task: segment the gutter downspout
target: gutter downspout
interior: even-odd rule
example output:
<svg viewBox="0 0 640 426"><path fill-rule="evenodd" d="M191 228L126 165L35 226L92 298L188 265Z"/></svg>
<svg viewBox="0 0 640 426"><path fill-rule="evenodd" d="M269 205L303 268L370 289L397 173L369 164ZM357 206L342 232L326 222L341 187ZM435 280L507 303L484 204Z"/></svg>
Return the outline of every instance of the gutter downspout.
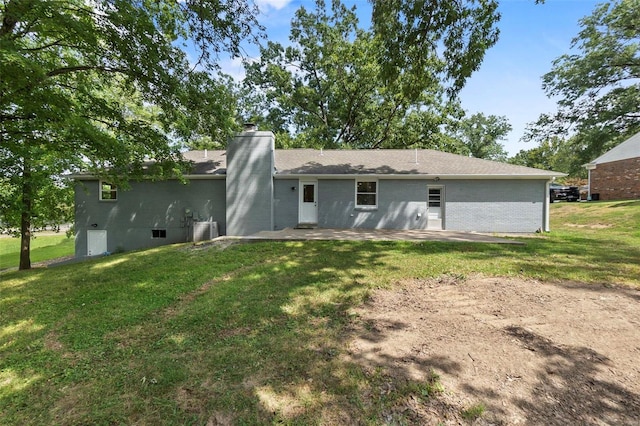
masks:
<svg viewBox="0 0 640 426"><path fill-rule="evenodd" d="M588 170L588 192L587 201L591 201L592 200L591 191L591 171L595 169L596 169L597 165L594 163L588 163L583 166Z"/></svg>
<svg viewBox="0 0 640 426"><path fill-rule="evenodd" d="M551 180L548 180L545 185L545 192L544 215L544 232L550 232L550 186Z"/></svg>

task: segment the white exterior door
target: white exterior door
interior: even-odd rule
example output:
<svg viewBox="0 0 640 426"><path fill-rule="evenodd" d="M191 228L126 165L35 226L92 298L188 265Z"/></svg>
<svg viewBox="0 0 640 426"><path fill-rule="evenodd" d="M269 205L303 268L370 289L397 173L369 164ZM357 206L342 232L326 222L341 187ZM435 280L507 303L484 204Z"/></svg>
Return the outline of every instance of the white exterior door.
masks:
<svg viewBox="0 0 640 426"><path fill-rule="evenodd" d="M317 194L317 181L300 181L299 184L299 223L312 224L316 224L318 219Z"/></svg>
<svg viewBox="0 0 640 426"><path fill-rule="evenodd" d="M427 186L427 229L443 229L442 223L444 203L444 188L441 186Z"/></svg>
<svg viewBox="0 0 640 426"><path fill-rule="evenodd" d="M107 252L107 230L87 230L87 256L93 256L100 255Z"/></svg>

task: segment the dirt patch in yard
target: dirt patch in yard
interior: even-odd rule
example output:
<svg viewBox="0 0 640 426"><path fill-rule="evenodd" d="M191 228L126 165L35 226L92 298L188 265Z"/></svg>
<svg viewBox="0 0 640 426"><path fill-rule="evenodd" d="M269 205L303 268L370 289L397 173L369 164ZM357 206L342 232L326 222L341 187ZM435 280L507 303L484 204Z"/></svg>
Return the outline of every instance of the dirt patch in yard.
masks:
<svg viewBox="0 0 640 426"><path fill-rule="evenodd" d="M515 425L519 424L552 425L639 425L640 419L640 291L601 285L549 284L528 280L474 277L468 278L447 276L434 280L412 280L400 283L392 290L378 290L358 313L358 322L349 346L348 359L369 367L378 367L399 380L412 379L427 380L432 371L438 374L445 390L437 397L418 404L414 402L393 409L414 424L469 424L462 416L463 410L484 405L484 413L473 424Z"/></svg>
<svg viewBox="0 0 640 426"><path fill-rule="evenodd" d="M614 225L610 224L599 223L593 224L564 224L562 225L571 228L579 228L598 229L605 229L610 228Z"/></svg>

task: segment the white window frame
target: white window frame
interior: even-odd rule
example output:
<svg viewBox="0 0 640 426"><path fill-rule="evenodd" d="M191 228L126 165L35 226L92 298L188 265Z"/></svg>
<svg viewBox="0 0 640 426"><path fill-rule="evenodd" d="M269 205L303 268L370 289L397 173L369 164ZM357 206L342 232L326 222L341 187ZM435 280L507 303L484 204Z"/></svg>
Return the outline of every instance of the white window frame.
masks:
<svg viewBox="0 0 640 426"><path fill-rule="evenodd" d="M355 207L358 209L369 210L378 208L379 192L379 183L378 179L374 178L359 178L355 180ZM371 194L375 195L375 205L363 204L358 204L358 194ZM358 184L362 182L371 182L375 183L375 192L358 192Z"/></svg>
<svg viewBox="0 0 640 426"><path fill-rule="evenodd" d="M112 184L108 182L100 180L99 182L99 186L98 190L99 194L99 201L116 202L118 199L118 189L117 185ZM116 198L103 198L103 193L107 191L103 191L103 185L110 185L111 187L110 193L114 194Z"/></svg>

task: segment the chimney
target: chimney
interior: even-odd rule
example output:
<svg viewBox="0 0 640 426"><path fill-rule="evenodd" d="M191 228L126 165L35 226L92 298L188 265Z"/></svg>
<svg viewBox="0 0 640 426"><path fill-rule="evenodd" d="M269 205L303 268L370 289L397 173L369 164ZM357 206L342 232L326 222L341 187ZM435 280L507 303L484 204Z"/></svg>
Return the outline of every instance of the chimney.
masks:
<svg viewBox="0 0 640 426"><path fill-rule="evenodd" d="M226 234L233 236L243 236L274 229L273 207L274 203L274 186L273 182L274 168L274 147L275 139L273 133L266 131L244 130L229 141L226 152L227 165L226 178Z"/></svg>

